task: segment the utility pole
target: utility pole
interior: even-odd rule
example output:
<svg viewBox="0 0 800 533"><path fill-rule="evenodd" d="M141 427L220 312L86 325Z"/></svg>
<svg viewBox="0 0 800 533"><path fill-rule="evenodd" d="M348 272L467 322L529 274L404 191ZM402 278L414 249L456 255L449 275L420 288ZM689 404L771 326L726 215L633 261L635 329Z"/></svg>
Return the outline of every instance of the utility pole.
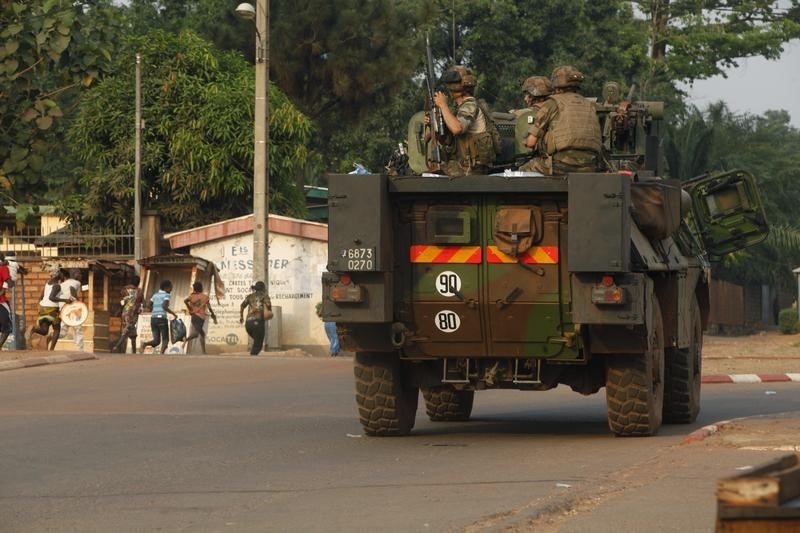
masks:
<svg viewBox="0 0 800 533"><path fill-rule="evenodd" d="M268 99L269 87L269 0L258 0L256 8L256 28L257 38L256 49L255 80L254 175L253 199L254 203L253 258L253 281L264 281L269 292L268 258L269 254L269 230L268 226L269 206L269 155L268 151L269 129L269 103Z"/></svg>
<svg viewBox="0 0 800 533"><path fill-rule="evenodd" d="M138 274L139 271L139 261L142 257L141 213L141 134L142 130L141 107L141 55L137 53L135 57L135 168L135 174L134 187L135 191L134 204L134 247L135 269Z"/></svg>

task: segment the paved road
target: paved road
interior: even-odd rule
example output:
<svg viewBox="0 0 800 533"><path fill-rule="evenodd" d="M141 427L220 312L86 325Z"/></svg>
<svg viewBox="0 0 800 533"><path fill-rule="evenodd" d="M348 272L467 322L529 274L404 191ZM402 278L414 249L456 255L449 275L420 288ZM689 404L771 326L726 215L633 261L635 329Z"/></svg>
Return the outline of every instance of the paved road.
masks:
<svg viewBox="0 0 800 533"><path fill-rule="evenodd" d="M659 436L645 439L612 438L606 425L603 393L586 398L561 388L547 392L488 391L477 394L473 420L465 423L435 424L426 420L421 408L414 435L399 439L363 438L355 414L350 359L266 358L109 357L99 360L0 373L0 531L346 531L498 531L508 527L540 531L653 531L713 531L715 481L743 466L759 464L782 453L771 451L745 451L713 438L681 446L683 436L704 425L724 419L800 409L800 385L792 383L705 386L702 417L692 426L666 426Z"/></svg>

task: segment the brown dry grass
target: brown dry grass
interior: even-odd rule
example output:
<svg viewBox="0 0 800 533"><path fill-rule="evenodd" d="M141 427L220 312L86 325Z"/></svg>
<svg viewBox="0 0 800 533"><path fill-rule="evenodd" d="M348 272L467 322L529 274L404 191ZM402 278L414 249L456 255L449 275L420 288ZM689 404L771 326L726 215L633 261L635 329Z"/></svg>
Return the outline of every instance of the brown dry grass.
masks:
<svg viewBox="0 0 800 533"><path fill-rule="evenodd" d="M800 373L800 334L784 335L776 331L764 331L751 335L734 337L706 335L704 339L703 358L703 374L780 373Z"/></svg>

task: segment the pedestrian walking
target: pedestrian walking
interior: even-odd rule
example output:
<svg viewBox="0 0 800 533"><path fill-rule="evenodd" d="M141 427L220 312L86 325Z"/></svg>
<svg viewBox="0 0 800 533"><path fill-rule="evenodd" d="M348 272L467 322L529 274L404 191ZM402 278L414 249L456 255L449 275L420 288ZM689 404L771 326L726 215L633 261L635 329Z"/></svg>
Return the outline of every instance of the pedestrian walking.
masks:
<svg viewBox="0 0 800 533"><path fill-rule="evenodd" d="M240 307L240 323L245 323L245 328L253 343L250 352L250 356L257 356L263 348L268 329L268 320L264 318L266 309L271 313L272 309L270 298L267 294L266 286L263 281L257 281L252 287L252 292L245 298ZM244 309L248 309L246 322L244 318Z"/></svg>
<svg viewBox="0 0 800 533"><path fill-rule="evenodd" d="M155 353L163 354L165 351L169 342L169 328L167 315L171 315L177 319L176 313L169 308L170 294L173 288L172 282L168 280L163 280L160 285L160 290L154 293L150 299L151 315L151 326L153 338L149 341L142 343L141 351L144 352L144 346L152 346ZM156 347L160 345L160 351L156 352Z"/></svg>
<svg viewBox="0 0 800 533"><path fill-rule="evenodd" d="M120 338L115 346L113 351L117 353L126 353L127 349L127 342L130 338L132 352L137 354L137 348L136 344L138 320L144 298L142 289L139 287L140 281L140 276L133 276L130 283L124 286L121 291L122 301L121 299L122 310L121 314L122 324L122 328Z"/></svg>
<svg viewBox="0 0 800 533"><path fill-rule="evenodd" d="M190 341L199 336L202 354L206 354L206 343L205 345L206 334L204 329L207 318L210 315L214 323L217 324L217 318L213 310L210 305L209 297L203 291L203 286L201 282L195 282L193 285L193 291L184 301L190 315L191 321L191 329L190 334L184 342L184 352Z"/></svg>

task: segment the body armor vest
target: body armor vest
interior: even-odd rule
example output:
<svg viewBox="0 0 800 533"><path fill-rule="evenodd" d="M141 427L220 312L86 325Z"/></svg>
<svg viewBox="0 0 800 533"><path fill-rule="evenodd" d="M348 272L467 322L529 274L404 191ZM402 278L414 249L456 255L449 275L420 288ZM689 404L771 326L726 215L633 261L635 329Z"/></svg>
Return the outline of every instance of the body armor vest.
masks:
<svg viewBox="0 0 800 533"><path fill-rule="evenodd" d="M584 97L574 92L565 92L550 96L556 103L558 107L558 114L550 126L545 136L547 154L552 155L559 151L571 149L591 151L597 153L601 152L601 134L595 106Z"/></svg>

